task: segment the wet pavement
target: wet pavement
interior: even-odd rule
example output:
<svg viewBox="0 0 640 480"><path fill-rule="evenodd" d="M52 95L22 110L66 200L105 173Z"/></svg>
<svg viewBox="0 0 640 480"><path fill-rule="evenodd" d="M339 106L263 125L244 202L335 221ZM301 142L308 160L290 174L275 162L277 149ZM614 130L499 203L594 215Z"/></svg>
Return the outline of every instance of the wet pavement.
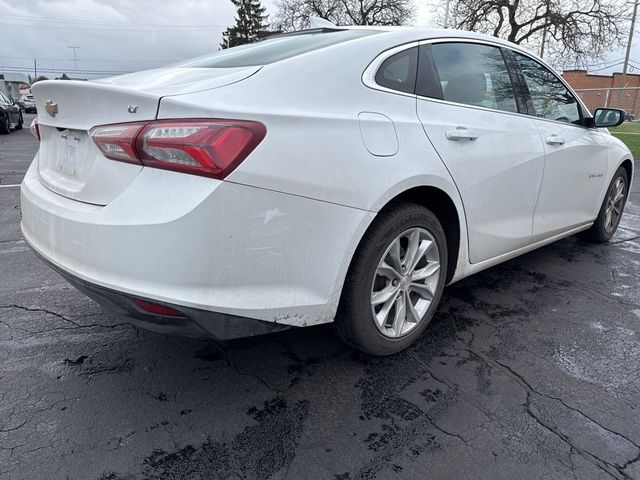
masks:
<svg viewBox="0 0 640 480"><path fill-rule="evenodd" d="M611 245L592 245L572 237L489 270L447 288L440 309L423 337L408 351L389 358L370 358L343 345L326 325L222 344L199 340L165 337L137 330L107 314L35 258L21 238L18 188L0 188L0 479L342 479L640 479L640 181L635 186L620 229ZM37 146L27 130L0 137L0 186L19 182Z"/></svg>

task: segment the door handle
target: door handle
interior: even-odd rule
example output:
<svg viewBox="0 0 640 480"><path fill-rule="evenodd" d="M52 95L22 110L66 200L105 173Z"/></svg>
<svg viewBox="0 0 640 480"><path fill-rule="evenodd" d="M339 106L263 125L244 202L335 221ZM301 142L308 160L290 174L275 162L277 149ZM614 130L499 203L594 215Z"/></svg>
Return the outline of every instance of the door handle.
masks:
<svg viewBox="0 0 640 480"><path fill-rule="evenodd" d="M554 135L547 136L545 139L546 143L550 145L561 145L565 143L565 141L564 137L553 134Z"/></svg>
<svg viewBox="0 0 640 480"><path fill-rule="evenodd" d="M454 130L449 130L445 132L446 138L453 141L459 141L465 139L472 141L478 139L478 134L473 130L468 129L464 127L458 127Z"/></svg>

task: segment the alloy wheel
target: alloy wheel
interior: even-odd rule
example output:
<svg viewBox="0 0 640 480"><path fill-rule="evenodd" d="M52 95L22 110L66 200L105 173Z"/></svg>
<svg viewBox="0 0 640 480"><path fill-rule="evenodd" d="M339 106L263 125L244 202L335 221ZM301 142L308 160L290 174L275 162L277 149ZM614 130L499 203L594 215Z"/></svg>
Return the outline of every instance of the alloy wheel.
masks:
<svg viewBox="0 0 640 480"><path fill-rule="evenodd" d="M432 234L423 228L410 228L394 239L383 254L376 269L371 290L371 306L375 324L383 335L390 338L399 338L409 333L420 324L433 300L439 283L440 260L438 247Z"/></svg>
<svg viewBox="0 0 640 480"><path fill-rule="evenodd" d="M604 226L607 233L612 232L618 224L622 213L626 191L626 185L623 177L619 177L614 184L607 199L607 204L605 212Z"/></svg>

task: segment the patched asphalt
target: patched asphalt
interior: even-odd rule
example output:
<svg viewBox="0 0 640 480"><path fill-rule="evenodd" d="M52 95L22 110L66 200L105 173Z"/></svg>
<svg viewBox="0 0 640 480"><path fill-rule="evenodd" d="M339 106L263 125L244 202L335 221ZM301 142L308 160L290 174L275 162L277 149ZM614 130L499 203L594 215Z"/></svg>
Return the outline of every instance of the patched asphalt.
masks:
<svg viewBox="0 0 640 480"><path fill-rule="evenodd" d="M388 358L370 358L343 345L326 325L222 344L200 340L166 337L138 330L106 313L34 257L20 236L19 188L0 188L0 479L130 480L135 479L565 479L640 478L640 183L636 184L614 242L596 246L571 237L447 287L439 312L421 339L407 351ZM0 137L0 186L19 183L37 146L27 129Z"/></svg>

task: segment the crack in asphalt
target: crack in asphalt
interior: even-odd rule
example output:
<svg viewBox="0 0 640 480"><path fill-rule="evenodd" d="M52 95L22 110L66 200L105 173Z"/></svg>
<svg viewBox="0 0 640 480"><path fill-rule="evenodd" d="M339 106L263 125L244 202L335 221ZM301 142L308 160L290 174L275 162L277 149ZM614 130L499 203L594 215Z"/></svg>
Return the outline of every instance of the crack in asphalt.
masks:
<svg viewBox="0 0 640 480"><path fill-rule="evenodd" d="M421 411L430 424L437 430L447 436L450 437L459 439L465 446L473 449L473 447L462 435L448 431L436 423L430 415L411 402L409 402Z"/></svg>
<svg viewBox="0 0 640 480"><path fill-rule="evenodd" d="M223 346L216 342L213 342L217 349L218 349L229 365L241 375L253 378L257 380L273 393L280 399L285 399L281 391L271 385L265 378L260 375L256 373L248 372L244 370L237 366Z"/></svg>
<svg viewBox="0 0 640 480"><path fill-rule="evenodd" d="M404 400L421 412L432 426L437 430L447 436L459 439L466 447L473 448L466 439L459 434L451 432L438 425L430 415L418 405L410 401L405 398ZM422 359L419 358L410 351L409 356L413 359L420 363L426 373L432 377L435 380L445 385L450 389L454 390L450 384L440 379L431 372L426 366Z"/></svg>
<svg viewBox="0 0 640 480"><path fill-rule="evenodd" d="M424 372L430 376L434 380L445 386L457 394L459 399L477 410L491 422L495 423L499 420L484 408L483 408L462 392L460 392L458 386L449 382L443 378L434 374L426 362L420 358L411 351L407 353L415 362L420 364ZM465 442L466 446L472 447Z"/></svg>
<svg viewBox="0 0 640 480"><path fill-rule="evenodd" d="M533 388L529 382L520 374L516 372L509 366L497 360L492 360L496 363L516 377L525 385L527 389L543 397L560 402L565 408L578 414L587 419L609 433L620 437L631 444L639 450L639 456L640 454L640 445L631 439L622 434L603 425L591 417L580 410L567 404L562 398L545 393L540 392Z"/></svg>
<svg viewBox="0 0 640 480"><path fill-rule="evenodd" d="M625 479L631 479L633 478L621 471L618 467L575 445L570 438L551 425L544 422L540 415L534 411L534 408L531 404L531 392L527 391L526 394L526 400L523 406L528 415L537 423L545 429L556 436L562 441L569 446L571 450L576 452L587 461L613 478L621 478L613 472L607 467L612 467Z"/></svg>
<svg viewBox="0 0 640 480"><path fill-rule="evenodd" d="M0 433L6 433L19 430L21 428L25 425L26 425L27 421L25 419L25 421L15 427L5 428L0 429Z"/></svg>
<svg viewBox="0 0 640 480"><path fill-rule="evenodd" d="M524 404L525 412L537 423L548 431L556 436L587 461L614 478L633 479L624 470L629 466L640 459L640 445L622 434L602 425L598 422L578 409L570 406L561 398L539 392L521 375L505 364L475 351L470 348L455 348L453 349L466 352L477 358L489 366L498 368L525 390L527 396ZM604 430L625 440L639 450L636 456L621 465L610 462L601 458L589 451L574 444L571 438L561 432L555 427L545 422L531 403L532 394L560 402L564 407L582 416Z"/></svg>
<svg viewBox="0 0 640 480"><path fill-rule="evenodd" d="M7 305L0 305L0 309L17 309L30 312L40 312L48 314L60 319L73 325L73 327L56 327L37 332L23 329L23 331L34 334L39 334L59 330L69 330L89 328L104 328L113 329L124 326L130 326L130 324L125 322L108 325L96 323L86 324L81 324L63 315L44 308L39 308L27 307L15 304L11 304Z"/></svg>
<svg viewBox="0 0 640 480"><path fill-rule="evenodd" d="M640 304L633 303L623 300L622 297L617 297L599 290L595 289L587 283L574 279L572 281L572 285L577 285L581 287L581 289L585 290L595 295L603 297L612 301L616 304L624 305L635 309L640 308ZM550 278L554 280L557 288L568 288L566 287L562 287L558 280L564 280L563 278L556 275L549 273L544 274ZM526 268L522 268L523 271L531 274L532 272ZM624 311L627 312L626 308Z"/></svg>
<svg viewBox="0 0 640 480"><path fill-rule="evenodd" d="M630 238L612 242L608 242L609 245L615 245L627 242L634 241L640 239L640 235Z"/></svg>

